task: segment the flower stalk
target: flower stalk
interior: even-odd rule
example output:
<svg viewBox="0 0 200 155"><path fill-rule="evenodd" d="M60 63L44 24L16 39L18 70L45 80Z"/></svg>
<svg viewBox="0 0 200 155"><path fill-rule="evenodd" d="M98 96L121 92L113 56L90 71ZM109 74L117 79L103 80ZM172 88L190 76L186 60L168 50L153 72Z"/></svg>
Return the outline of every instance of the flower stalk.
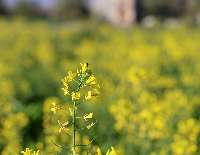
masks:
<svg viewBox="0 0 200 155"><path fill-rule="evenodd" d="M76 103L74 100L73 105L73 151L72 149L73 155L76 155L75 148L76 150Z"/></svg>
<svg viewBox="0 0 200 155"><path fill-rule="evenodd" d="M71 151L72 155L77 155L78 153L76 147L85 147L89 146L92 142L93 140L88 144L79 144L76 140L76 132L81 130L78 127L78 123L80 122L76 119L82 120L85 124L83 128L83 129L88 130L90 130L95 124L96 123L92 122L93 114L91 111L89 114L85 114L82 116L77 117L77 110L79 107L79 105L90 100L98 95L99 91L98 92L99 86L100 85L97 85L96 79L92 72L88 67L88 63L81 63L81 67L77 69L77 72L75 72L69 71L62 81L63 85L62 91L63 90L65 96L70 96L71 98L71 102L72 104L70 109L69 107L70 114L72 118L72 124L67 121L67 123L61 123L61 130L68 131L69 133L70 128L69 128L71 125L71 134L68 134L72 136L72 142ZM54 106L51 109L54 114L56 114L56 111L60 109L56 104L51 104Z"/></svg>

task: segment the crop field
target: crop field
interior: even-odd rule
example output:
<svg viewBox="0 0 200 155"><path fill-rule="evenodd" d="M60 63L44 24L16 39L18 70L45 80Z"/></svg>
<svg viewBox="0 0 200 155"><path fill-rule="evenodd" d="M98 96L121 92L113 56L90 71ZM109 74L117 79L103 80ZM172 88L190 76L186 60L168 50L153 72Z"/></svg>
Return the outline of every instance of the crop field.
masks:
<svg viewBox="0 0 200 155"><path fill-rule="evenodd" d="M92 138L91 150L97 150L97 155L105 154L110 155L200 155L200 27L188 25L179 25L175 27L169 27L162 25L150 28L133 27L128 29L119 29L103 23L89 22L83 22L70 24L64 23L52 23L36 21L28 21L20 19L11 20L0 19L0 155L19 155L21 151L30 148L34 150L39 150L41 155L65 155L70 154L66 148L72 144L72 138L62 130L59 122L67 121L71 114L68 109L72 104L70 97L63 95L63 78L67 75L69 70L75 71L82 63L88 63L98 82L99 95L85 102L77 112L81 114L89 114L84 116L85 122L93 116L96 121L88 126L88 130L76 131L76 143L89 143ZM52 107L52 103L64 107L57 112ZM77 148L77 152L81 155L87 154L84 148ZM80 98L79 94L73 94L72 101ZM108 149L115 151L109 154ZM84 69L82 64L82 73Z"/></svg>

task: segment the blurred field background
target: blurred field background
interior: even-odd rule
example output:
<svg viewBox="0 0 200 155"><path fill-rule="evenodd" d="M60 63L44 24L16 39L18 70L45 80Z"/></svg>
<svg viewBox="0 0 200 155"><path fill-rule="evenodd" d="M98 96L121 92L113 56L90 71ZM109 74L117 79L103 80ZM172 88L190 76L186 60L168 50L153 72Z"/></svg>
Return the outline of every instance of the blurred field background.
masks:
<svg viewBox="0 0 200 155"><path fill-rule="evenodd" d="M18 155L26 146L35 149L40 149L43 155L66 154L65 150L55 146L53 142L64 145L69 144L70 139L58 133L59 127L55 119L67 119L69 112L63 111L53 119L50 109L52 102L60 103L67 106L70 100L63 96L61 89L61 80L68 70L76 69L80 62L88 62L95 74L101 86L101 95L93 103L89 103L83 107L83 111L93 111L98 122L94 129L90 131L89 136L85 133L79 137L79 141L88 141L91 135L95 135L94 146L99 146L104 152L113 145L121 155L200 155L200 20L200 5L198 0L127 0L123 1L101 0L86 1L76 0L59 1L44 0L40 1L32 0L0 0L0 7L0 117L0 155Z"/></svg>

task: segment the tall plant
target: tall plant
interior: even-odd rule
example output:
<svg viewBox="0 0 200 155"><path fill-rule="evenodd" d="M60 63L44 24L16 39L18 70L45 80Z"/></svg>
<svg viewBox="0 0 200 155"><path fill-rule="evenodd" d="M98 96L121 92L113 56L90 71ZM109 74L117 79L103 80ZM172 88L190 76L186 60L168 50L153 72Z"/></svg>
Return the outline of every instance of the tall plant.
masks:
<svg viewBox="0 0 200 155"><path fill-rule="evenodd" d="M80 69L79 67L76 72L68 71L68 73L62 80L63 87L62 89L64 93L65 96L70 96L71 104L69 108L70 113L71 117L71 120L65 121L67 122L61 123L58 119L58 122L60 126L60 131L65 130L68 134L72 136L72 144L70 148L71 148L72 155L77 155L77 148L82 147L86 147L90 145L92 143L93 139L92 140L91 139L89 144L78 144L76 140L76 135L77 131L83 130L86 129L88 130L94 126L96 122L92 121L93 116L92 112L85 114L82 116L78 114L78 110L80 106L80 105L93 98L94 97L98 96L99 92L99 86L95 77L88 65L88 63L81 63ZM61 108L54 103L53 103L53 107L50 109L55 113L57 113L55 112ZM78 124L79 120L85 121L83 126L80 130L80 128L78 128Z"/></svg>

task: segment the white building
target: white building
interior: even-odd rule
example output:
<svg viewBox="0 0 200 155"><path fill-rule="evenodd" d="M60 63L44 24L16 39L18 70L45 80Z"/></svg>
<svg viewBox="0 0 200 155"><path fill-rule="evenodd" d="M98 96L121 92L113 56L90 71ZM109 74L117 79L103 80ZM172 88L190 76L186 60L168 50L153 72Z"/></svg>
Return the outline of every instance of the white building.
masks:
<svg viewBox="0 0 200 155"><path fill-rule="evenodd" d="M90 9L94 14L102 16L109 21L110 21L115 24L123 26L128 26L132 24L136 21L136 0L88 0L88 4Z"/></svg>

